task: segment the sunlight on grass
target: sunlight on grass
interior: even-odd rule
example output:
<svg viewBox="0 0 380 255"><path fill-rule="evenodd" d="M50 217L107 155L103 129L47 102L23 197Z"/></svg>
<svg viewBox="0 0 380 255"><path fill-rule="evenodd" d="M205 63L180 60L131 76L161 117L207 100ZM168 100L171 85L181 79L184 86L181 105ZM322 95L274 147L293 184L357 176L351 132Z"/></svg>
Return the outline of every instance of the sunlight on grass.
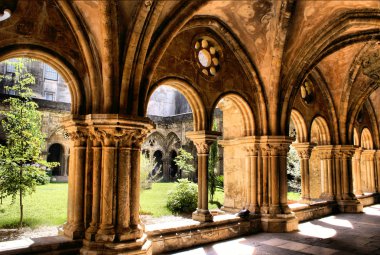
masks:
<svg viewBox="0 0 380 255"><path fill-rule="evenodd" d="M287 199L290 201L299 201L301 199L301 195L300 193L292 192L288 192L287 195Z"/></svg>
<svg viewBox="0 0 380 255"><path fill-rule="evenodd" d="M35 193L24 197L24 225L34 228L38 226L56 226L61 225L66 221L67 213L67 197L68 187L67 183L59 183L55 184L50 184L39 186L37 186ZM12 228L18 226L19 216L19 211L18 196L16 199L15 203L11 204L11 197L7 197L0 206L0 228Z"/></svg>
<svg viewBox="0 0 380 255"><path fill-rule="evenodd" d="M57 183L55 184L50 184L37 187L36 193L29 195L24 198L24 221L25 225L34 228L40 226L57 226L61 225L66 221L67 213L67 197L68 187L67 183ZM157 217L172 215L166 206L168 191L175 188L175 183L154 183L151 189L142 191L140 202L140 214L148 214ZM13 228L18 226L19 212L18 200L13 204L11 204L11 198L7 197L0 206L0 228ZM223 190L217 189L214 198L214 202L209 203L209 209L214 209L223 204L224 196ZM296 201L300 199L300 193L288 192L288 200Z"/></svg>
<svg viewBox="0 0 380 255"><path fill-rule="evenodd" d="M166 207L167 199L167 195L170 190L174 189L176 183L153 183L152 189L144 190L141 192L140 203L140 214L148 214L154 217L159 217L163 216L172 215L172 214ZM223 206L224 195L223 191L218 189L214 196L214 201L218 201ZM216 203L212 203L214 204L209 203L209 208L214 209L218 208Z"/></svg>

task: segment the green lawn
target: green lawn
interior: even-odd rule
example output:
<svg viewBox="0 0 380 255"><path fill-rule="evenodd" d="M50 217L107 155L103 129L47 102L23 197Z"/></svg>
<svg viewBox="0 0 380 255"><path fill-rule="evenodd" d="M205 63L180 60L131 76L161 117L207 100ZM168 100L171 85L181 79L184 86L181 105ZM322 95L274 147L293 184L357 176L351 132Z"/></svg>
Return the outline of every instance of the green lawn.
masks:
<svg viewBox="0 0 380 255"><path fill-rule="evenodd" d="M36 192L31 195L26 196L24 199L24 224L30 227L34 227L43 225L48 226L56 226L61 225L66 221L67 213L67 184L61 184L50 184L37 187ZM0 228L12 228L18 226L19 216L19 210L18 197L13 205L11 202L11 198L9 197L4 199L2 205L0 205Z"/></svg>
<svg viewBox="0 0 380 255"><path fill-rule="evenodd" d="M67 184L63 183L57 184L50 184L37 187L36 193L29 195L24 198L24 221L26 225L33 228L39 226L56 226L61 225L66 221L67 207ZM171 215L171 213L166 207L167 195L168 191L174 188L175 183L154 183L151 189L142 191L140 201L141 205L140 212L142 214L149 214L155 217L159 217L167 215ZM11 198L6 198L0 206L0 228L12 228L18 226L19 214L19 207L17 202L11 205ZM214 199L215 203L209 203L209 208L214 209L223 204L224 196L223 191L217 190ZM301 194L289 192L288 197L289 200L299 200Z"/></svg>
<svg viewBox="0 0 380 255"><path fill-rule="evenodd" d="M293 201L297 201L301 199L301 195L300 193L292 192L288 192L287 196L288 200Z"/></svg>
<svg viewBox="0 0 380 255"><path fill-rule="evenodd" d="M142 191L140 199L140 214L147 214L151 215L155 217L159 217L167 215L171 215L171 212L166 208L167 198L168 191L175 188L175 183L153 183L152 188L147 190ZM217 201L222 205L223 204L224 196L223 191L217 190L214 197L214 200ZM209 203L209 209L213 209L217 208L217 203L212 203L214 204Z"/></svg>

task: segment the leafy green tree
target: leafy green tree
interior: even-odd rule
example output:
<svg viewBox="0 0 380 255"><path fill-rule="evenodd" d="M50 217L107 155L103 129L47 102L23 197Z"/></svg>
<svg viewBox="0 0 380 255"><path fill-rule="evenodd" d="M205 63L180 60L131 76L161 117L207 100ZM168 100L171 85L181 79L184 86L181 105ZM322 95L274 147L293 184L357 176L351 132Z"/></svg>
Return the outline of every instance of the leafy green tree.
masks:
<svg viewBox="0 0 380 255"><path fill-rule="evenodd" d="M193 158L194 159L191 153L181 148L180 148L178 152L180 153L175 157L174 161L175 163L179 168L180 169L189 176L191 174L195 172L195 168L192 162L193 162Z"/></svg>
<svg viewBox="0 0 380 255"><path fill-rule="evenodd" d="M25 64L27 60L21 58L16 61L8 62L8 64L14 65L15 74L10 77L4 76L0 79L7 79L11 80L12 86L6 86L6 89L15 91L17 97L10 97L2 102L10 108L0 113L5 117L1 122L6 138L6 145L0 145L0 170L2 178L1 185L1 191L8 196L12 196L12 201L15 202L17 195L19 199L20 215L19 226L22 227L23 221L23 197L28 193L34 192L39 180L44 179L46 175L46 169L59 165L57 163L47 162L41 158L41 151L45 140L41 128L41 113L37 110L38 106L32 99L32 91L29 86L35 83L35 79L32 74L27 71Z"/></svg>
<svg viewBox="0 0 380 255"><path fill-rule="evenodd" d="M287 156L287 165L288 185L290 190L299 193L301 192L301 181L300 162L299 157L297 152L292 145L291 147L290 145L290 149Z"/></svg>

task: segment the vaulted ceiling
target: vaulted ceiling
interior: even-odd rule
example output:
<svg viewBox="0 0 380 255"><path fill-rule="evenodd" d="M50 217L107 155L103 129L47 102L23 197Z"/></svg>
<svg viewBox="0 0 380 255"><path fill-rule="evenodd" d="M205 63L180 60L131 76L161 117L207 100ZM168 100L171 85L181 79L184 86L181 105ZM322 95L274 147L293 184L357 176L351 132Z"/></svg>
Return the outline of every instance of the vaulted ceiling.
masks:
<svg viewBox="0 0 380 255"><path fill-rule="evenodd" d="M82 108L77 112L117 112L141 115L144 111L141 101L145 101L153 78L162 58L174 39L182 33L195 18L210 20L210 32L212 22L220 24L220 31L229 33L252 66L267 105L268 133L282 133L286 128L298 89L307 76L316 71L320 74L327 85L338 120L340 129L348 129L363 105L367 102L374 108L378 126L380 125L380 75L380 1L300 1L290 0L230 1L172 0L121 1L116 0L104 1L69 1L57 0L25 1L19 0L16 6L14 1L4 1L0 9L9 8L13 13L10 19L0 22L0 59L12 50L21 49L47 51L67 65L73 74L80 82L81 98L85 98ZM237 52L237 47L230 47L233 52ZM341 135L342 143L346 139L345 135ZM207 23L201 25L207 28Z"/></svg>

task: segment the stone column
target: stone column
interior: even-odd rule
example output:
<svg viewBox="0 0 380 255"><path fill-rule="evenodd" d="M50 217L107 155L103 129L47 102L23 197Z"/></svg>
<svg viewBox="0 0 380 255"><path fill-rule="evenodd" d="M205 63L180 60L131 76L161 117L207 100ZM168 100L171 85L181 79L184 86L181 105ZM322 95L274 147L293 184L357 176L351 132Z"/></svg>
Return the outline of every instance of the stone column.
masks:
<svg viewBox="0 0 380 255"><path fill-rule="evenodd" d="M363 159L365 165L366 179L367 188L366 191L371 193L375 193L376 192L375 173L375 155L376 151L374 150L363 150L362 155L362 161Z"/></svg>
<svg viewBox="0 0 380 255"><path fill-rule="evenodd" d="M292 146L296 149L298 154L300 158L301 183L301 194L303 202L308 203L311 201L310 190L310 177L309 162L312 150L314 146L315 145L313 145L309 143L293 143Z"/></svg>
<svg viewBox="0 0 380 255"><path fill-rule="evenodd" d="M92 139L92 159L91 163L92 173L91 177L92 189L91 221L86 233L81 254L151 254L151 242L147 238L139 218L140 172L140 162L141 144L147 133L153 126L147 118L134 118L121 115L86 115L86 123Z"/></svg>
<svg viewBox="0 0 380 255"><path fill-rule="evenodd" d="M293 142L293 138L282 136L265 136L261 138L261 147L269 149L268 162L268 176L267 176L269 187L268 191L269 205L269 214L262 214L262 226L264 231L269 232L286 232L293 231L298 229L298 221L294 214L287 205L287 171L286 167L287 153L289 149L289 145Z"/></svg>
<svg viewBox="0 0 380 255"><path fill-rule="evenodd" d="M259 176L259 164L258 157L260 149L259 141L257 141L256 137L245 137L240 139L241 145L244 149L246 153L245 160L245 167L246 189L246 203L245 208L249 210L251 213L256 214L260 213L259 204L258 193L259 187L261 183Z"/></svg>
<svg viewBox="0 0 380 255"><path fill-rule="evenodd" d="M162 167L163 181L166 182L170 181L170 163L171 161L170 154L168 151L164 156L162 160L163 162Z"/></svg>
<svg viewBox="0 0 380 255"><path fill-rule="evenodd" d="M354 194L357 195L363 195L362 185L361 166L360 160L361 158L362 150L361 148L357 148L352 159L353 176L354 190Z"/></svg>
<svg viewBox="0 0 380 255"><path fill-rule="evenodd" d="M210 146L217 138L220 134L220 132L208 131L195 131L186 133L186 137L193 141L197 149L198 165L198 206L197 210L193 213L192 218L197 221L204 222L209 222L213 220L212 216L208 209L208 157Z"/></svg>
<svg viewBox="0 0 380 255"><path fill-rule="evenodd" d="M377 150L375 154L375 163L376 161L375 166L376 164L375 172L376 188L376 192L379 193L380 193L380 150Z"/></svg>
<svg viewBox="0 0 380 255"><path fill-rule="evenodd" d="M68 186L68 205L67 222L63 227L65 235L73 239L81 239L84 235L84 184L86 161L87 130L84 126L81 120L69 120L64 123L64 125L71 142L70 145L70 151L71 153L69 165L70 171Z"/></svg>
<svg viewBox="0 0 380 255"><path fill-rule="evenodd" d="M85 236L87 240L94 241L95 239L95 234L97 233L100 220L100 203L101 179L102 157L102 148L100 140L100 137L93 134L91 135L92 149L92 160L93 158L92 167L92 197L91 220L90 225L86 232Z"/></svg>
<svg viewBox="0 0 380 255"><path fill-rule="evenodd" d="M334 171L335 167L333 159L333 146L329 145L321 145L323 146L319 146L315 147L318 153L319 159L320 157L321 167L321 193L320 198L326 200L335 200L335 194L334 175Z"/></svg>
<svg viewBox="0 0 380 255"><path fill-rule="evenodd" d="M340 169L335 169L337 174L336 177L336 184L338 190L338 184L342 185L341 186L337 193L337 198L339 207L341 212L348 212L355 213L363 211L363 206L353 193L352 157L355 151L355 147L350 145L339 145L334 147L334 160L340 163L335 165ZM339 195L339 190L341 193Z"/></svg>

